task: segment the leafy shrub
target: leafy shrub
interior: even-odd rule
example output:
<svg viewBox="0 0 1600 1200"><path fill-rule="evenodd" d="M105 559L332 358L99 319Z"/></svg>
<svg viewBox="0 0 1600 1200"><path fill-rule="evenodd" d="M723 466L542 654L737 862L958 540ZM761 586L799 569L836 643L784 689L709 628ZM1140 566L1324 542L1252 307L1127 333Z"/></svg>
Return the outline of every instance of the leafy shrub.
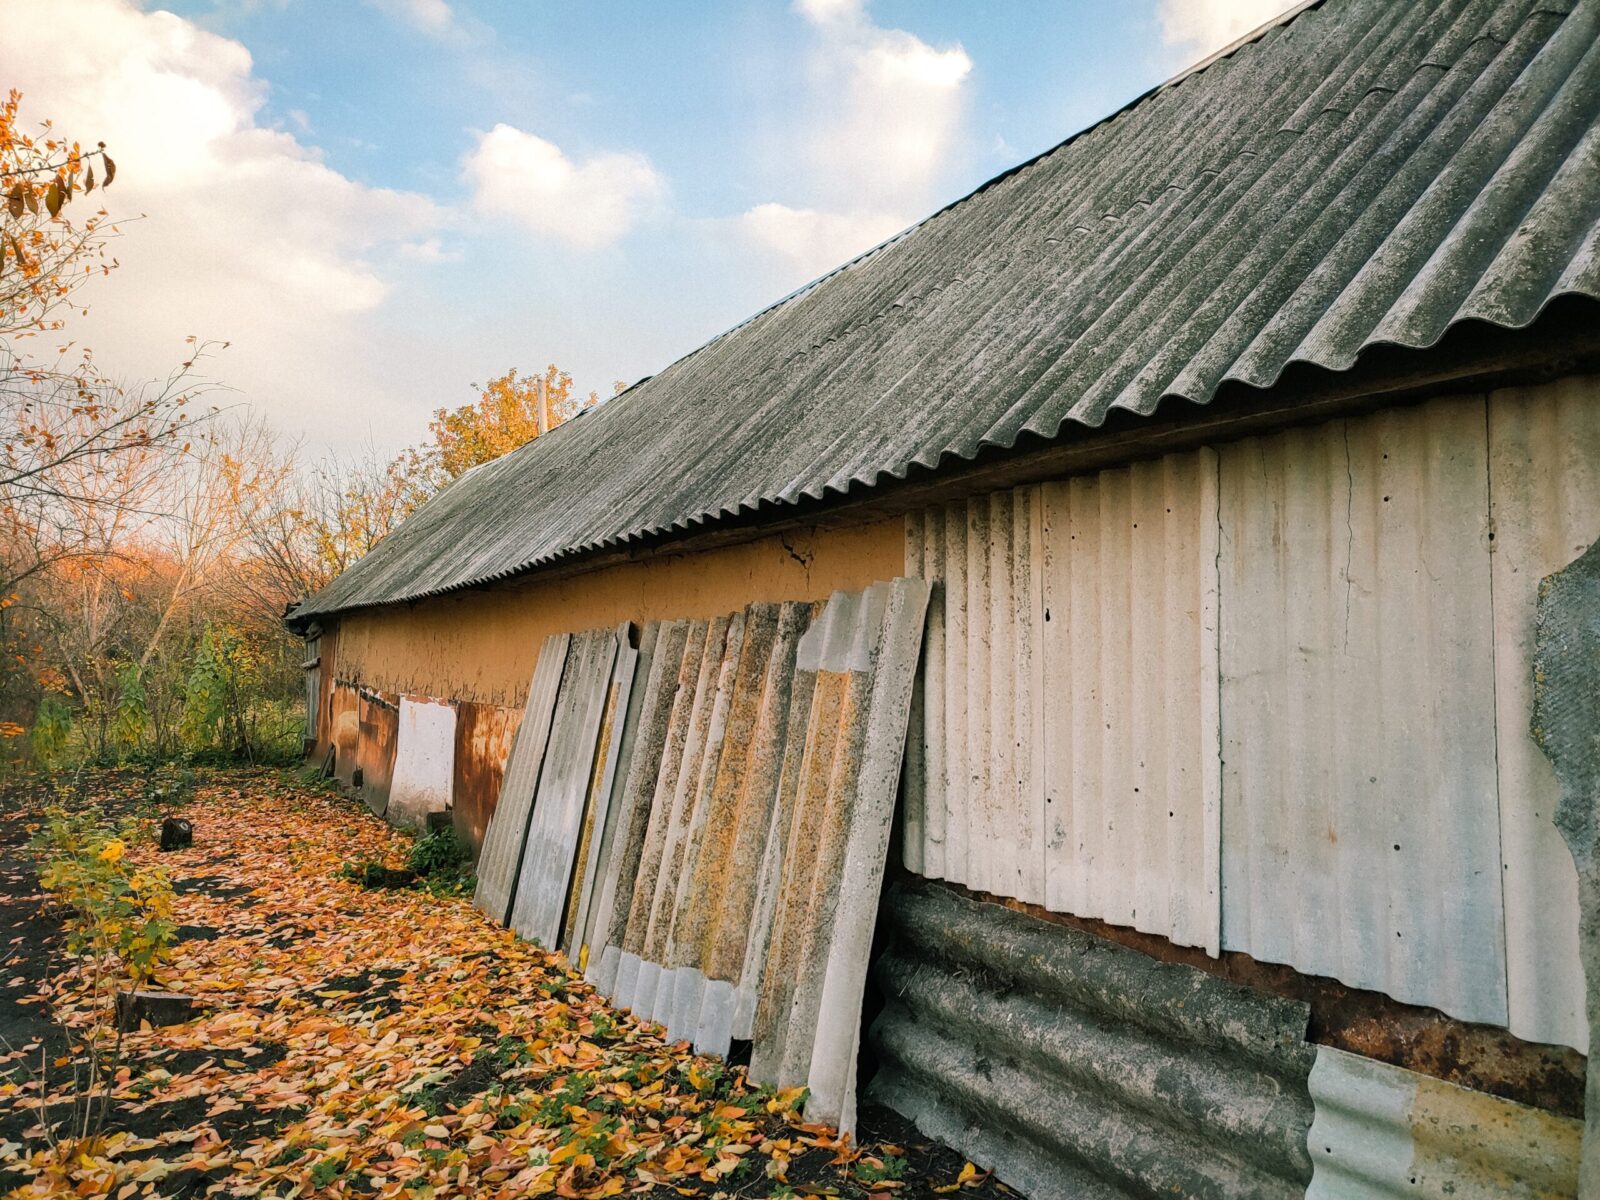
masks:
<svg viewBox="0 0 1600 1200"><path fill-rule="evenodd" d="M146 985L170 956L178 932L173 917L174 895L169 879L158 869L141 867L127 857L129 831L111 829L90 813L51 808L32 846L41 856L40 883L66 910L66 948L80 981L90 992L92 1022L82 1042L87 1058L81 1069L74 1063L70 1113L62 1126L45 1125L54 1151L62 1163L95 1151L101 1143L132 1005L117 1005L118 993Z"/></svg>
<svg viewBox="0 0 1600 1200"><path fill-rule="evenodd" d="M72 729L72 712L66 701L61 696L47 695L40 702L33 727L30 733L30 750L35 764L49 770L60 764L64 757Z"/></svg>
<svg viewBox="0 0 1600 1200"><path fill-rule="evenodd" d="M98 967L110 967L118 977L136 987L147 982L168 956L176 940L176 926L171 919L174 894L169 880L159 868L141 868L126 858L128 831L111 830L89 812L70 813L53 807L33 844L44 860L40 874L40 884L67 908L67 952Z"/></svg>
<svg viewBox="0 0 1600 1200"><path fill-rule="evenodd" d="M407 867L420 876L441 876L461 873L471 861L471 848L459 838L452 827L447 826L418 837L407 854Z"/></svg>
<svg viewBox="0 0 1600 1200"><path fill-rule="evenodd" d="M341 866L338 876L370 889L420 886L435 896L463 895L470 892L473 882L470 847L459 839L452 828L447 827L419 836L410 848L403 868L391 867L378 860L366 857L350 861Z"/></svg>
<svg viewBox="0 0 1600 1200"><path fill-rule="evenodd" d="M117 668L118 700L112 724L112 739L118 751L125 753L141 745L149 724L147 697L140 668L137 663L127 662Z"/></svg>

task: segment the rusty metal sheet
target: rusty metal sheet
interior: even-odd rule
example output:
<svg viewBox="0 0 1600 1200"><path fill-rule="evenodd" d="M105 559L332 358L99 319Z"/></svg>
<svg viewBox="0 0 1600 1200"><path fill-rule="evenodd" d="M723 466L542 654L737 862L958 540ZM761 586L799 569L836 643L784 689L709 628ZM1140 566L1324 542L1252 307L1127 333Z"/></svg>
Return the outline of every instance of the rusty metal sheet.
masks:
<svg viewBox="0 0 1600 1200"><path fill-rule="evenodd" d="M1217 952L1220 935L1221 780L1217 671L1217 461L1214 451L1200 450L1064 481L992 494L907 515L907 569L935 582L906 775L904 854L908 870L1064 912L1105 920Z"/></svg>
<svg viewBox="0 0 1600 1200"><path fill-rule="evenodd" d="M1540 580L1567 565L1600 536L1600 382L1593 375L1540 386L1491 392L1488 402L1495 672L1496 738L1505 914L1509 1028L1522 1039L1589 1049L1582 972L1578 946L1578 881L1572 856L1553 823L1561 791L1547 759L1529 735L1534 614Z"/></svg>
<svg viewBox="0 0 1600 1200"><path fill-rule="evenodd" d="M456 732L456 713L453 705L428 699L402 696L398 708L396 753L386 815L391 824L416 831L424 830L431 814L448 812L452 802Z"/></svg>
<svg viewBox="0 0 1600 1200"><path fill-rule="evenodd" d="M919 883L892 889L884 905L885 945L873 972L885 1005L867 1035L880 1067L866 1094L908 1116L924 1134L944 1141L1034 1200L1130 1200L1155 1196L1212 1197L1234 1200L1299 1200L1313 1172L1305 1138L1313 1116L1307 1082L1316 1052L1306 1041L1308 1005L1235 985L1184 965L1160 962L1136 950L993 904L963 898L942 885Z"/></svg>
<svg viewBox="0 0 1600 1200"><path fill-rule="evenodd" d="M1451 399L1222 446L1222 517L1223 947L1446 1012L1459 1019L1503 1026L1508 1019L1502 898L1485 408L1482 397Z"/></svg>
<svg viewBox="0 0 1600 1200"><path fill-rule="evenodd" d="M1306 1200L1568 1200L1578 1195L1578 1171L1583 1123L1470 1090L1332 1048L1318 1047L1309 1083L1316 1114L1307 1139L1315 1169Z"/></svg>
<svg viewBox="0 0 1600 1200"><path fill-rule="evenodd" d="M597 753L618 653L630 643L627 625L618 630L602 629L574 635L557 698L543 764L540 770L508 924L518 934L551 950L559 948L577 848L582 835Z"/></svg>
<svg viewBox="0 0 1600 1200"><path fill-rule="evenodd" d="M452 795L452 823L458 837L471 848L475 857L481 852L487 827L492 816L521 719L521 710L492 704L463 701L457 703L455 767Z"/></svg>
<svg viewBox="0 0 1600 1200"><path fill-rule="evenodd" d="M483 849L479 856L474 904L492 919L503 924L508 921L522 858L535 790L544 760L551 725L569 651L570 635L564 633L548 636L542 644L530 685L522 718L504 776L497 805L485 831Z"/></svg>
<svg viewBox="0 0 1600 1200"><path fill-rule="evenodd" d="M335 752L335 777L346 787L351 786L360 742L360 691L357 685L343 680L334 680L329 689L329 728L327 736Z"/></svg>
<svg viewBox="0 0 1600 1200"><path fill-rule="evenodd" d="M1295 363L1343 372L1375 346L1428 347L1472 320L1521 330L1561 296L1600 297L1595 219L1600 209L1600 13L1566 0L1330 0L1303 9L1182 78L1158 89L739 325L612 400L449 486L291 618L407 600L486 582L598 549L864 491L944 464L1101 426L1115 414L1172 414L1176 398L1206 406L1228 384L1272 388Z"/></svg>
<svg viewBox="0 0 1600 1200"><path fill-rule="evenodd" d="M365 687L358 687L357 692L358 727L352 759L355 769L361 772L361 785L357 790L370 810L381 817L386 814L394 764L397 753L399 697L386 695Z"/></svg>

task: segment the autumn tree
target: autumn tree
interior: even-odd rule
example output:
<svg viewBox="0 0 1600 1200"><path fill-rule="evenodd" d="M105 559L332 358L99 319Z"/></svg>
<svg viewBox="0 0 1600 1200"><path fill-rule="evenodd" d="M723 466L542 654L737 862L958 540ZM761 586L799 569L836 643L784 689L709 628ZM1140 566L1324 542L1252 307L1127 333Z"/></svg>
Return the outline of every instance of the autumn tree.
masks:
<svg viewBox="0 0 1600 1200"><path fill-rule="evenodd" d="M102 144L86 152L79 143L56 136L47 122L37 134L29 134L19 119L21 94L13 89L0 107L0 187L4 192L3 236L0 240L0 345L9 350L12 338L37 335L60 328L59 310L70 304L73 293L92 276L109 272L116 264L106 253L107 238L115 232L104 209L89 211L76 221L69 218L69 204L113 182L117 168Z"/></svg>
<svg viewBox="0 0 1600 1200"><path fill-rule="evenodd" d="M287 605L319 591L387 536L414 507L413 494L397 464L384 461L373 448L354 455L330 455L307 469L297 469L298 446L280 451L280 462L294 469L284 474L277 502L259 506L248 519L249 555L236 579L239 604L280 620Z"/></svg>
<svg viewBox="0 0 1600 1200"><path fill-rule="evenodd" d="M514 450L599 402L595 391L582 398L574 393L572 377L551 363L542 374L522 378L516 368L488 383L477 402L454 409L437 409L430 424L428 440L403 454L393 468L403 482L413 508L471 469Z"/></svg>
<svg viewBox="0 0 1600 1200"><path fill-rule="evenodd" d="M60 673L35 670L39 628L26 615L40 607L20 590L52 573L56 584L74 571L92 573L91 561L105 558L118 543L99 516L85 523L84 512L137 514L144 502L141 464L181 452L193 433L194 366L205 349L201 346L163 383L127 388L100 375L89 352L49 336L64 328L66 317L83 310L79 290L117 265L107 248L118 232L98 200L117 172L102 143L92 148L56 134L48 122L30 128L21 120L21 96L13 90L0 105L0 697L4 697L0 734L15 734L20 707L28 705L30 690L55 687Z"/></svg>

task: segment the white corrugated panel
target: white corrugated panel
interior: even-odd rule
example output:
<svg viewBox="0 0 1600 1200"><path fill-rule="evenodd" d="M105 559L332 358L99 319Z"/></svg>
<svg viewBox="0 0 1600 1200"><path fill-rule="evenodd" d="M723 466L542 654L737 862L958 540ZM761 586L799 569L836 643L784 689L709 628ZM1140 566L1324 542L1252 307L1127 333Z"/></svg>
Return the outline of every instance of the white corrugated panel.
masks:
<svg viewBox="0 0 1600 1200"><path fill-rule="evenodd" d="M1204 450L1044 486L1045 698L1055 711L1044 723L1047 784L1047 906L1157 934L1216 953L1220 934L1220 773L1217 704L1217 471L1214 453Z"/></svg>
<svg viewBox="0 0 1600 1200"><path fill-rule="evenodd" d="M907 773L906 866L920 874L1149 932L1217 952L1219 939L1220 773L1217 703L1217 465L1213 452L1204 449L1058 483L1021 488L908 516L906 568L936 582Z"/></svg>
<svg viewBox="0 0 1600 1200"><path fill-rule="evenodd" d="M1587 1049L1583 978L1579 957L1577 875L1570 853L1552 821L1561 792L1549 763L1530 737L1533 625L1539 580L1569 564L1600 536L1600 385L1590 378L1491 393L1489 404L1490 495L1495 533L1492 557L1495 624L1495 685L1510 1029L1522 1038Z"/></svg>
<svg viewBox="0 0 1600 1200"><path fill-rule="evenodd" d="M1507 1019L1497 793L1485 410L1482 399L1453 399L1244 441L1221 448L1221 666L1223 753L1223 945L1477 1022L1504 1024Z"/></svg>
<svg viewBox="0 0 1600 1200"><path fill-rule="evenodd" d="M1307 1141L1315 1169L1306 1200L1565 1200L1578 1194L1578 1172L1583 1126L1580 1120L1559 1116L1321 1045L1308 1081L1316 1112Z"/></svg>

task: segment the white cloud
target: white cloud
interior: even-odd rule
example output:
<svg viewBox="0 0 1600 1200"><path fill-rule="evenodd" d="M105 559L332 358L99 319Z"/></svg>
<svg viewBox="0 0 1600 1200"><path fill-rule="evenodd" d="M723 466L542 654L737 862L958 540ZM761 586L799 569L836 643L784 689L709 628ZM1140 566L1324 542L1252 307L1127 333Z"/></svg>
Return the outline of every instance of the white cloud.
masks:
<svg viewBox="0 0 1600 1200"><path fill-rule="evenodd" d="M293 431L314 425L325 438L354 435L365 422L361 402L381 396L357 323L389 294L384 269L400 245L427 238L441 223L441 214L427 197L365 186L332 169L291 133L256 124L266 92L244 47L164 11L144 12L126 0L6 0L6 36L0 43L0 77L23 92L25 117L53 119L58 130L88 143L104 139L118 164L117 182L103 196L114 217L129 218L114 249L122 268L80 292L92 313L67 331L94 347L104 369L133 376L163 376L184 353L186 334L233 343L213 371Z"/></svg>
<svg viewBox="0 0 1600 1200"><path fill-rule="evenodd" d="M809 167L817 191L836 202L847 197L856 204L898 207L925 201L960 133L965 113L965 85L973 64L961 45L938 49L908 32L876 26L859 0L797 0L796 9L812 25L817 39L810 58L811 89L806 114Z"/></svg>
<svg viewBox="0 0 1600 1200"><path fill-rule="evenodd" d="M635 153L601 153L580 162L569 157L554 143L502 122L483 136L464 162L465 175L473 187L475 207L484 214L516 221L538 236L557 240L579 249L590 249L610 244L625 235L665 197L666 184L645 156Z"/></svg>
<svg viewBox="0 0 1600 1200"><path fill-rule="evenodd" d="M426 34L436 37L444 37L456 32L455 15L446 0L367 0L372 6Z"/></svg>
<svg viewBox="0 0 1600 1200"><path fill-rule="evenodd" d="M747 240L779 255L801 271L814 276L910 224L937 203L937 193L964 132L971 59L959 44L940 49L903 30L880 27L869 16L864 0L795 0L794 9L811 27L814 39L807 61L809 89L797 112L800 132L785 131L800 147L801 170L793 181L801 204L771 202L755 206L739 219L739 229Z"/></svg>
<svg viewBox="0 0 1600 1200"><path fill-rule="evenodd" d="M750 241L777 255L795 268L795 279L810 279L838 266L905 228L907 223L899 214L853 212L839 213L792 207L776 203L766 203L754 207L739 217L740 232Z"/></svg>
<svg viewBox="0 0 1600 1200"><path fill-rule="evenodd" d="M1198 58L1213 53L1269 21L1290 6L1287 0L1161 0L1159 11L1163 40L1169 45L1179 47Z"/></svg>

